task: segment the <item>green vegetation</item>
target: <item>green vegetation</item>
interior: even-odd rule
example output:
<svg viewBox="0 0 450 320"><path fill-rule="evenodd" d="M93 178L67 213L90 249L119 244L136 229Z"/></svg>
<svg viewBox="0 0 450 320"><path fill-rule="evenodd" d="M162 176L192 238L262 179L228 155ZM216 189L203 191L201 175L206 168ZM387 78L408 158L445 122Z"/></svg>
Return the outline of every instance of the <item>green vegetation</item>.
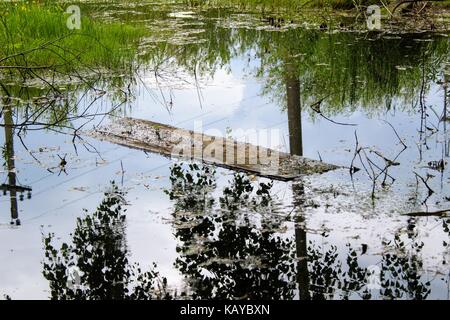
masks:
<svg viewBox="0 0 450 320"><path fill-rule="evenodd" d="M257 8L266 11L271 11L296 10L303 8L322 8L326 7L336 9L349 9L365 7L374 4L380 5L380 7L395 5L398 1L394 0L388 0L384 1L376 0L211 0L207 1L197 0L184 0L188 4L194 6L205 4L216 7L228 7L232 6L241 8L242 9L253 9ZM438 5L450 6L450 1L446 0L438 1Z"/></svg>
<svg viewBox="0 0 450 320"><path fill-rule="evenodd" d="M186 6L162 7L150 6L147 2L132 3L118 0L96 5L79 2L83 12L81 30L70 31L66 26L67 15L65 11L67 4L54 5L25 1L18 4L4 3L1 17L0 40L5 44L0 49L0 69L9 66L53 67L60 75L73 75L81 70L100 71L111 70L108 91L116 90L121 93L135 83L134 72L137 59L146 67L161 69L167 60L194 76L213 76L217 69L227 67L232 59L252 51L254 58L261 61L260 66L251 69L264 83L264 93L279 101L282 108L286 107L286 81L287 65L291 65L289 73L300 82L302 102L306 107L324 98L321 109L328 114L347 112L362 108L375 114L382 107L390 108L399 105L406 109L421 87L423 70L427 75L427 81L440 77L442 63L448 57L448 41L444 36L428 40L426 35L405 35L401 38L388 36L378 39L376 34L360 37L351 32L331 33L316 26L309 30L301 28L287 28L279 32L266 32L266 27L272 31L278 31L257 15L249 25L255 28L233 28L234 23L239 26L239 16L229 14L231 9L210 8L197 13L202 25L190 24L188 19L176 23L167 13L179 10L187 10ZM7 86L13 97L30 96L30 90L24 93L21 85ZM353 21L342 20L342 30L351 30ZM254 1L260 4L276 3L281 6L289 3L281 1ZM224 5L233 2L251 2L241 0L215 1ZM230 27L222 27L220 18L225 16ZM100 13L108 12L105 19L94 18ZM5 72L0 72L0 86L7 82L1 79ZM45 85L43 90L31 96L45 95ZM81 88L71 87L73 93ZM92 86L83 79L83 85ZM379 101L385 101L386 105L382 106ZM32 49L45 45L39 50ZM28 52L22 56L18 52ZM1 57L14 56L8 59Z"/></svg>
<svg viewBox="0 0 450 320"><path fill-rule="evenodd" d="M119 23L106 23L81 15L81 29L70 30L66 25L69 15L65 11L65 7L60 4L49 4L32 1L26 1L18 3L3 3L0 7L1 12L0 21L1 25L0 32L0 68L11 70L11 66L31 67L37 69L77 70L81 67L92 68L110 68L117 69L125 67L134 59L140 38L145 34L145 30L138 26Z"/></svg>
<svg viewBox="0 0 450 320"><path fill-rule="evenodd" d="M386 37L380 39L368 37L356 37L350 33L337 33L333 34L317 31L301 31L297 30L281 33L262 34L259 42L261 49L259 53L264 67L259 70L259 76L265 81L265 93L274 96L284 107L286 98L285 75L289 71L300 81L302 101L306 107L324 99L320 110L333 114L352 112L361 107L367 112L375 114L380 110L395 108L396 104L407 110L420 91L424 71L426 75L426 81L435 80L442 75L442 68L448 56L448 41L445 37L429 40L426 35L416 34L403 35L402 39ZM291 71L287 70L288 63L292 66ZM269 55L265 50L271 50ZM385 101L385 106L379 101Z"/></svg>
<svg viewBox="0 0 450 320"><path fill-rule="evenodd" d="M353 1L347 0L212 0L207 3L213 6L227 7L234 6L242 8L260 8L264 10L294 9L298 9L306 7L319 7L330 6L335 7L346 8L353 7L354 5ZM204 1L194 0L186 0L187 3L191 5L200 5ZM368 3L370 1L363 1Z"/></svg>
<svg viewBox="0 0 450 320"><path fill-rule="evenodd" d="M264 84L263 93L277 101L283 109L286 108L286 81L287 65L292 65L289 71L300 83L302 101L305 108L324 98L321 109L329 115L354 111L360 108L364 109L367 113L376 114L380 111L401 106L402 110L410 108L421 87L423 71L426 75L426 82L442 77L443 65L448 58L449 41L446 37L429 38L427 34L413 34L403 35L401 39L393 36L378 37L377 33L358 36L350 32L331 33L319 30L289 29L282 32L270 32L248 28L219 28L207 19L203 27L205 32L201 33L188 44L181 46L160 43L151 54L158 54L172 57L180 67L193 73L197 70L198 75L213 75L218 68L228 65L233 58L253 52L253 57L261 61L258 65L251 69ZM207 39L208 47L203 44L199 39Z"/></svg>

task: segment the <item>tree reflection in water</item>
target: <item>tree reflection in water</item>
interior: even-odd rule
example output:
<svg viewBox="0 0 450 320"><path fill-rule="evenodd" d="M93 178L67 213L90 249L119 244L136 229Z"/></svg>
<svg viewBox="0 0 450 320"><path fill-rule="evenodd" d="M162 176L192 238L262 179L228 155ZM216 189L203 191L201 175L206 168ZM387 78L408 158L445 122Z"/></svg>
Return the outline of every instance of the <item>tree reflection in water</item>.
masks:
<svg viewBox="0 0 450 320"><path fill-rule="evenodd" d="M426 299L431 292L431 283L422 281L422 276L420 272L421 262L418 258L422 244L412 243L414 254L406 252L406 244L396 237L394 248L394 252L383 254L378 264L367 268L360 265L357 251L348 244L348 252L345 268L339 258L338 249L334 246L327 250L310 242L308 249L308 259L310 278L310 286L313 299L345 299L352 298L373 299L408 299L421 300ZM379 288L369 286L371 274L377 276L375 283L379 283ZM374 273L371 267L379 268L379 276Z"/></svg>
<svg viewBox="0 0 450 320"><path fill-rule="evenodd" d="M198 299L292 299L297 297L301 299L346 299L350 298L375 299L425 299L431 291L430 282L422 282L420 251L423 245L413 242L411 251L406 249L407 245L396 235L391 249L382 255L380 261L374 266L362 266L358 260L360 254L350 244L343 250L335 246L323 246L306 240L306 233L297 221L294 238L283 231L287 216L280 213L271 194L272 183L252 183L248 177L242 174L235 174L229 186L224 187L217 203L213 196L216 192L216 184L213 170L209 167L192 164L185 170L181 164L175 164L171 170L172 188L166 192L174 202L174 221L175 235L180 242L177 248L180 255L175 264L185 277L189 288L185 294ZM376 281L380 286L374 292L368 284L373 271L370 267L379 268L380 273ZM296 204L301 207L301 202Z"/></svg>
<svg viewBox="0 0 450 320"><path fill-rule="evenodd" d="M207 166L191 164L186 168L178 163L171 167L171 189L165 191L174 202L173 222L179 255L174 264L185 277L187 287L181 295L196 299L404 299L426 299L431 292L431 283L423 281L421 254L423 243L413 240L405 244L397 234L391 243L383 243L386 249L375 266L380 271L375 282L380 285L375 291L367 284L374 271L369 266L360 264L361 253L350 245L343 249L333 245L318 245L316 241L308 241L304 220L295 218L295 234L287 232L290 215L284 214L272 193L272 183L257 182L243 174L237 173L217 198L215 171ZM54 234L44 237L45 259L43 265L43 274L50 284L52 299L166 299L178 296L167 289L167 281L158 274L155 264L150 271L143 272L138 264L129 263L125 229L124 193L113 183L112 188L94 213L78 219L70 244L64 243L57 250L53 244ZM294 183L295 194L302 194L302 188ZM296 209L301 211L302 201L296 201Z"/></svg>
<svg viewBox="0 0 450 320"><path fill-rule="evenodd" d="M94 213L77 219L77 225L73 234L71 244L63 243L59 251L52 243L55 235L50 234L44 238L45 259L43 266L44 277L49 281L52 299L156 299L167 298L166 287L166 279L160 277L154 266L150 271L143 272L137 264L131 264L128 259L128 252L126 244L125 224L126 216L122 208L125 203L124 195L113 182L111 190L105 194L105 198Z"/></svg>
<svg viewBox="0 0 450 320"><path fill-rule="evenodd" d="M257 187L247 177L236 173L230 186L226 186L217 204L211 196L215 183L214 172L207 167L201 167L194 164L186 171L178 163L171 168L172 189L167 192L175 202L174 223L176 237L181 241L177 249L180 255L174 265L185 275L191 291L187 293L194 298L203 299L209 298L218 299L290 299L294 297L295 284L292 280L294 276L293 241L276 234L275 230L281 226L281 221L271 214L274 208L270 193L271 184L260 183Z"/></svg>

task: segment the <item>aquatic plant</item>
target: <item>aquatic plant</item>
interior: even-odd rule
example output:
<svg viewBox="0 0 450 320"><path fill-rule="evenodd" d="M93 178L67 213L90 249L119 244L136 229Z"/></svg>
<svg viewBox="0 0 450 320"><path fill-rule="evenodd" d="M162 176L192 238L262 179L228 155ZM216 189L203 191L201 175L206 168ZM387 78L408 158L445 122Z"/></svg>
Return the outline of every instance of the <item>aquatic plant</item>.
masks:
<svg viewBox="0 0 450 320"><path fill-rule="evenodd" d="M60 3L52 3L29 1L24 1L19 3L9 2L3 2L0 6L0 42L2 46L0 50L0 71L28 70L37 73L47 70L58 70L62 76L74 71L81 73L94 70L99 71L103 68L126 69L134 60L140 37L147 33L143 27L113 22L107 23L95 20L86 15L81 14L81 28L71 30L66 26L69 15L65 10L67 5Z"/></svg>
<svg viewBox="0 0 450 320"><path fill-rule="evenodd" d="M207 1L191 0L184 0L184 2L192 6L207 5L225 7L235 6L242 9L259 9L263 11L276 12L292 10L300 10L306 8L322 8L327 7L335 9L357 9L366 8L367 6L375 4L381 7L388 5L394 5L399 2L394 0L389 0L382 2L379 0L359 0L355 1L349 0L211 0ZM442 5L449 6L450 4L447 0L437 0L438 5Z"/></svg>

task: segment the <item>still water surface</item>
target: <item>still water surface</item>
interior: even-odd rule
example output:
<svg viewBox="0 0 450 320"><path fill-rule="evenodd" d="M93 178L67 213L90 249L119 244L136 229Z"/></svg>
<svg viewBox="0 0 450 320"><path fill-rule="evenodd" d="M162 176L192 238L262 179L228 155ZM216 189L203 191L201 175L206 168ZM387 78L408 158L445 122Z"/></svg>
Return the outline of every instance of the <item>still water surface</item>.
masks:
<svg viewBox="0 0 450 320"><path fill-rule="evenodd" d="M140 66L132 77L113 75L127 83L133 97L116 109L113 117L95 116L83 131L125 115L190 129L201 124L203 130L242 140L238 129L280 130L280 150L347 167L320 175L305 176L294 182L274 182L268 193L256 194L259 183L270 184L269 180L251 176L242 179L230 170L217 169L214 174L182 164L186 171L179 175L175 160L84 137L73 142L73 136L49 130L31 130L19 140L16 129L6 124L20 122L26 102L19 102L5 111L3 129L0 135L6 158L1 174L2 183L31 187L31 197L22 200L8 192L0 198L0 293L14 298L47 298L51 296L49 282L43 276L44 247L43 236L54 232L54 243L70 242L78 218L95 211L113 181L125 194L126 221L120 230L124 234L121 244L131 262L138 262L144 270L155 262L160 275L167 278L169 291L197 298L251 298L302 299L311 297L331 299L350 298L449 298L448 217L416 214L450 209L449 186L448 82L449 78L448 36L439 34L373 34L341 31L329 32L294 24L280 28L268 26L257 17L211 11L197 13L181 12L182 7L162 8L151 14L140 7L121 9L96 6L91 13L102 19L134 19L151 29L138 54ZM115 107L121 99L110 91L113 81L105 82L105 95L80 86L71 91L79 115L89 108L100 113ZM383 157L398 162L389 168L385 185L381 174L373 191L371 166L386 166ZM356 137L366 156L356 157L354 165L362 169L350 176L349 169L355 154ZM210 185L186 183L187 172L200 173ZM72 120L76 125L86 122L85 117ZM9 224L17 215L21 225ZM375 277L369 278L368 270L375 271ZM60 169L61 157L68 163ZM368 279L381 287L372 288Z"/></svg>

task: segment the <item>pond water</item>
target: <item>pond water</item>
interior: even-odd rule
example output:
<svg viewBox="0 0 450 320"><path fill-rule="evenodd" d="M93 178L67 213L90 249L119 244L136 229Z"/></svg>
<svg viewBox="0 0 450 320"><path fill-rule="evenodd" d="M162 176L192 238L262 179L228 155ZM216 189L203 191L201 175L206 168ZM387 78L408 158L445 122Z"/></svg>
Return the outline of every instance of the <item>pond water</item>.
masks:
<svg viewBox="0 0 450 320"><path fill-rule="evenodd" d="M167 278L167 290L178 295L199 298L341 299L384 298L449 298L449 218L450 198L448 161L450 144L448 126L449 35L424 33L410 34L372 33L345 30L331 31L294 22L274 27L254 15L237 14L215 10L191 12L180 6L120 7L93 5L88 11L98 19L132 21L145 25L149 32L139 48L135 71L132 75L117 75L95 84L96 90L77 83L66 93L73 127L83 125L79 138L60 126L46 128L36 122L51 121L54 111L46 111L36 117L35 125L19 126L30 111L29 99L42 95L46 89L21 90L13 84L17 99L3 104L1 137L4 161L1 176L4 192L0 200L0 292L14 299L38 299L51 297L51 283L43 276L45 255L43 237L52 232L57 247L64 242L70 243L79 218L95 211L111 186L111 180L124 194L125 222L121 229L121 251L145 270L154 263L161 276ZM280 134L278 148L286 152L338 165L344 168L319 175L306 175L292 182L274 181L269 191L270 180L253 176L236 175L231 170L194 167L163 156L99 141L83 134L94 127L124 116L149 120L187 129L200 129L242 141L244 130L269 130ZM94 239L77 245L98 247L105 252L108 246ZM352 163L361 170L351 174ZM190 182L188 173L200 175ZM118 84L126 91L114 90Z"/></svg>

